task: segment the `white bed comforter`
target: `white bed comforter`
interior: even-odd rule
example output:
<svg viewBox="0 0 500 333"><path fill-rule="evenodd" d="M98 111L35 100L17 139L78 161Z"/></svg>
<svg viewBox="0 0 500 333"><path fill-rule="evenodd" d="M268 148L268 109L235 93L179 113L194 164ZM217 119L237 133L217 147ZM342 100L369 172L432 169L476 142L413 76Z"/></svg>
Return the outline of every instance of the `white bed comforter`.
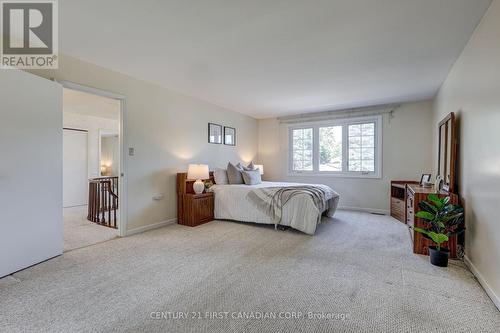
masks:
<svg viewBox="0 0 500 333"><path fill-rule="evenodd" d="M257 188L274 187L284 187L306 185L322 188L326 190L328 203L327 215L331 217L335 212L339 199L339 195L326 185L312 184L305 184L281 182L262 182L261 184L255 185L214 185L210 189L215 195L215 219L231 220L264 224L274 224L272 217L260 210L247 198L247 194L251 191ZM321 221L321 216L323 212L319 212L310 196L304 194L295 196L290 199L283 208L280 225L289 226L310 235L314 234L317 226Z"/></svg>

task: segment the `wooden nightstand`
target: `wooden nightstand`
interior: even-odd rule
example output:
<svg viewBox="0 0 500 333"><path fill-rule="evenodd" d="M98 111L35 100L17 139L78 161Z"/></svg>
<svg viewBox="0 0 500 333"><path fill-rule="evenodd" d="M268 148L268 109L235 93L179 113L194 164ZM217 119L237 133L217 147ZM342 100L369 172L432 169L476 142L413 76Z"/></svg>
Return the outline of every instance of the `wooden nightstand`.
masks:
<svg viewBox="0 0 500 333"><path fill-rule="evenodd" d="M200 194L183 194L183 210L181 219L177 222L180 224L189 226L193 227L214 220L214 193L204 193Z"/></svg>
<svg viewBox="0 0 500 333"><path fill-rule="evenodd" d="M214 193L211 192L199 194L195 194L192 188L194 181L187 179L187 173L178 173L177 176L178 211L178 224L194 227L210 221L214 220ZM213 174L209 173L212 180Z"/></svg>

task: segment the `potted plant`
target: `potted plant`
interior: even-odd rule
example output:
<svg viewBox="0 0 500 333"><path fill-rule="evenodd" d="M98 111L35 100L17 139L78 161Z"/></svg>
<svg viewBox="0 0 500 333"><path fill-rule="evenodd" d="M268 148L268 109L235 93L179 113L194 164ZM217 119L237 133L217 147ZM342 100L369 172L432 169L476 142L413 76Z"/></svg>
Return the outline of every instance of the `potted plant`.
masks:
<svg viewBox="0 0 500 333"><path fill-rule="evenodd" d="M450 197L439 198L436 194L430 194L426 201L422 201L418 204L420 211L416 213L416 217L423 219L428 224L425 228L414 227L413 229L432 241L437 245L429 247L430 260L431 264L441 267L447 267L449 255L449 250L442 247L442 243L447 242L450 236L459 234L465 230L463 225L464 217L464 208L458 205L449 204Z"/></svg>

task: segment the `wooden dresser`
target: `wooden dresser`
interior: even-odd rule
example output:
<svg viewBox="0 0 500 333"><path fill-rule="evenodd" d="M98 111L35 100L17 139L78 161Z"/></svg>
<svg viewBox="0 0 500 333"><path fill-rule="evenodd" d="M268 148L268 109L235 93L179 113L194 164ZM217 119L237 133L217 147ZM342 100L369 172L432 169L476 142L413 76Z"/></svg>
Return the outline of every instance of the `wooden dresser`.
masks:
<svg viewBox="0 0 500 333"><path fill-rule="evenodd" d="M199 194L195 194L193 187L194 180L187 180L187 173L177 173L177 189L178 211L178 224L185 225L193 227L214 220L214 194L210 192L206 192ZM209 179L213 181L213 174L211 171Z"/></svg>
<svg viewBox="0 0 500 333"><path fill-rule="evenodd" d="M441 197L450 196L450 203L454 204L458 204L458 195L445 192L436 193L433 188L426 188L422 187L418 184L406 184L406 222L410 228L414 226L423 228L429 225L423 220L414 216L420 210L418 206L419 202L426 200L428 195L434 193ZM409 229L413 244L413 253L428 255L428 246L433 245L431 241L427 239L421 234L416 232L412 229ZM457 236L451 236L449 242L443 243L443 247L450 249L450 258L457 258Z"/></svg>

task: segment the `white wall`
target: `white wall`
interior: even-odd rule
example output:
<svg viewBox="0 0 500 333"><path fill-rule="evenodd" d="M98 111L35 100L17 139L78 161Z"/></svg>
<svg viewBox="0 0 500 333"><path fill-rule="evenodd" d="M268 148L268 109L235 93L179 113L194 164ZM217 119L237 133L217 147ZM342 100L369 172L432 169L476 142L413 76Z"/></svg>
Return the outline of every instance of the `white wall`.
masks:
<svg viewBox="0 0 500 333"><path fill-rule="evenodd" d="M64 110L63 115L63 128L69 128L87 130L88 132L88 178L100 177L99 150L100 131L105 131L109 133L119 133L119 121L111 119L85 115L68 112L68 110ZM117 103L118 113L120 107L119 103ZM64 109L64 102L63 107Z"/></svg>
<svg viewBox="0 0 500 333"><path fill-rule="evenodd" d="M175 218L177 214L176 199L176 173L186 171L188 163L207 163L211 169L217 166L225 166L229 160L249 162L257 156L257 121L252 118L197 99L176 93L158 85L143 81L60 54L59 70L40 70L31 72L41 76L69 81L117 93L126 96L127 113L125 130L126 146L135 148L135 156L126 156L128 185L128 222L127 231ZM208 121L236 128L237 138L237 147L207 144L207 133ZM156 201L152 197L161 193L165 195L164 200Z"/></svg>
<svg viewBox="0 0 500 333"><path fill-rule="evenodd" d="M402 179L407 180L419 180L422 173L432 172L432 133L434 129L432 114L432 103L428 101L404 104L394 112L394 117L390 119L389 115L385 114L383 118L383 179L369 179L309 176L287 176L287 165L288 133L286 124L280 124L278 119L265 119L259 121L259 162L264 165L265 171L264 179L268 180L316 183L322 183L330 186L341 195L340 207L346 208L367 209L372 211L385 212L389 211L390 181Z"/></svg>
<svg viewBox="0 0 500 333"><path fill-rule="evenodd" d="M500 0L494 0L490 8L481 22L441 88L435 101L434 126L450 112L456 112L460 122L459 191L465 205L466 219L465 250L478 278L500 308L500 226L498 208L500 201ZM434 131L434 146L437 147L437 132Z"/></svg>

